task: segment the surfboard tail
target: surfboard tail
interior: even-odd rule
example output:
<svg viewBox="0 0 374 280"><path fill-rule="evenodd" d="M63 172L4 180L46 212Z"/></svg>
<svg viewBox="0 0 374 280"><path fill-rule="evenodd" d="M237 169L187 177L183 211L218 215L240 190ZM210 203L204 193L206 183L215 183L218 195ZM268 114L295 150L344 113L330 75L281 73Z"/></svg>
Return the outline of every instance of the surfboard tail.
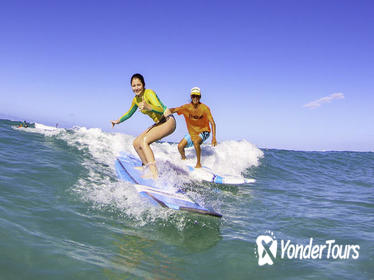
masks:
<svg viewBox="0 0 374 280"><path fill-rule="evenodd" d="M206 215L212 216L220 218L222 217L222 215L216 212L212 211L199 209L186 207L180 207L180 211L181 210L197 213L201 214Z"/></svg>

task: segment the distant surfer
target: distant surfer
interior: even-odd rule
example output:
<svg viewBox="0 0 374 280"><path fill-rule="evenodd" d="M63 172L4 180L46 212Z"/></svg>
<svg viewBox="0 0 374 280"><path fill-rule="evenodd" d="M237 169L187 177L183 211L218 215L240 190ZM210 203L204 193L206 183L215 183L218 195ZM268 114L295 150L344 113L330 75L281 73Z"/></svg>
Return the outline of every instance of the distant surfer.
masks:
<svg viewBox="0 0 374 280"><path fill-rule="evenodd" d="M28 123L25 121L19 125L18 128L23 128L21 127L28 128L29 127Z"/></svg>
<svg viewBox="0 0 374 280"><path fill-rule="evenodd" d="M144 77L140 74L137 73L132 76L130 81L132 89L136 96L132 100L130 109L119 119L111 122L113 127L118 124L130 118L138 108L144 114L148 115L155 123L138 136L133 142L134 147L139 156L142 161L143 166L149 167L153 179L157 179L158 175L158 171L155 162L154 154L150 146L150 144L167 136L174 132L176 128L176 121L170 111L160 100L153 90L145 88L145 84Z"/></svg>
<svg viewBox="0 0 374 280"><path fill-rule="evenodd" d="M212 145L216 146L217 143L216 138L216 126L209 107L204 104L200 102L201 96L201 90L197 87L193 87L191 90L191 103L186 104L177 108L171 108L170 111L179 115L183 114L184 116L189 134L185 135L185 137L179 142L178 147L182 159L185 160L185 148L194 146L196 153L197 158L197 162L195 168L201 168L201 164L200 160L201 156L201 145L204 141L208 139L211 131L210 126L212 127Z"/></svg>

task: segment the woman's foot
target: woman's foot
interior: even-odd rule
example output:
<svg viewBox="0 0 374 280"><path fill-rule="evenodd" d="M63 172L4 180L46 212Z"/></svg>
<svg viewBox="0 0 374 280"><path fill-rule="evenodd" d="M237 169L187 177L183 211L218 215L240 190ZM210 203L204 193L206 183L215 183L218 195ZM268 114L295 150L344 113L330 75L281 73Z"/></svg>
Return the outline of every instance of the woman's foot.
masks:
<svg viewBox="0 0 374 280"><path fill-rule="evenodd" d="M140 166L137 166L133 168L140 171L144 171L144 165Z"/></svg>
<svg viewBox="0 0 374 280"><path fill-rule="evenodd" d="M157 180L158 178L158 172L155 160L154 162L151 162L145 165L147 167L146 171L141 177L145 179L150 179Z"/></svg>

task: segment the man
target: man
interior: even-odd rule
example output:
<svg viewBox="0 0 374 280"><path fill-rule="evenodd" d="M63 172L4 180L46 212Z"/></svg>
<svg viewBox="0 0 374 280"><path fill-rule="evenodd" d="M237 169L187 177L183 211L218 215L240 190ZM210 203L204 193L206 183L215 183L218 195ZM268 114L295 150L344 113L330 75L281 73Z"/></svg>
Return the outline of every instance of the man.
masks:
<svg viewBox="0 0 374 280"><path fill-rule="evenodd" d="M179 115L183 114L184 116L189 134L188 134L182 139L178 145L178 149L180 153L183 160L186 159L184 150L186 147L190 147L194 146L196 153L197 158L197 162L195 168L201 168L201 164L200 160L201 156L201 149L200 145L209 137L211 131L210 126L212 127L212 145L216 146L217 143L216 138L216 126L213 118L210 111L209 107L204 104L200 102L201 97L201 93L200 88L194 86L191 90L191 103L186 104L177 108L171 108L170 110L173 114L175 111Z"/></svg>

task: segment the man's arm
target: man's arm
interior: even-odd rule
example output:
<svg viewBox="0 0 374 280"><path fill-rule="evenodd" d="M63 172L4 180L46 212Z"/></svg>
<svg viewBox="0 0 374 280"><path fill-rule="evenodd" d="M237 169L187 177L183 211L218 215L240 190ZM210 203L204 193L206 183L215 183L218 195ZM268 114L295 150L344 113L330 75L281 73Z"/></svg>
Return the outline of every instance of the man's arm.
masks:
<svg viewBox="0 0 374 280"><path fill-rule="evenodd" d="M216 136L216 125L214 120L211 114L209 114L208 119L209 122L212 129L212 145L215 146L217 145Z"/></svg>
<svg viewBox="0 0 374 280"><path fill-rule="evenodd" d="M178 115L182 114L184 109L184 105L182 105L182 106L174 108L169 108L169 109L172 114L174 113L178 113Z"/></svg>

